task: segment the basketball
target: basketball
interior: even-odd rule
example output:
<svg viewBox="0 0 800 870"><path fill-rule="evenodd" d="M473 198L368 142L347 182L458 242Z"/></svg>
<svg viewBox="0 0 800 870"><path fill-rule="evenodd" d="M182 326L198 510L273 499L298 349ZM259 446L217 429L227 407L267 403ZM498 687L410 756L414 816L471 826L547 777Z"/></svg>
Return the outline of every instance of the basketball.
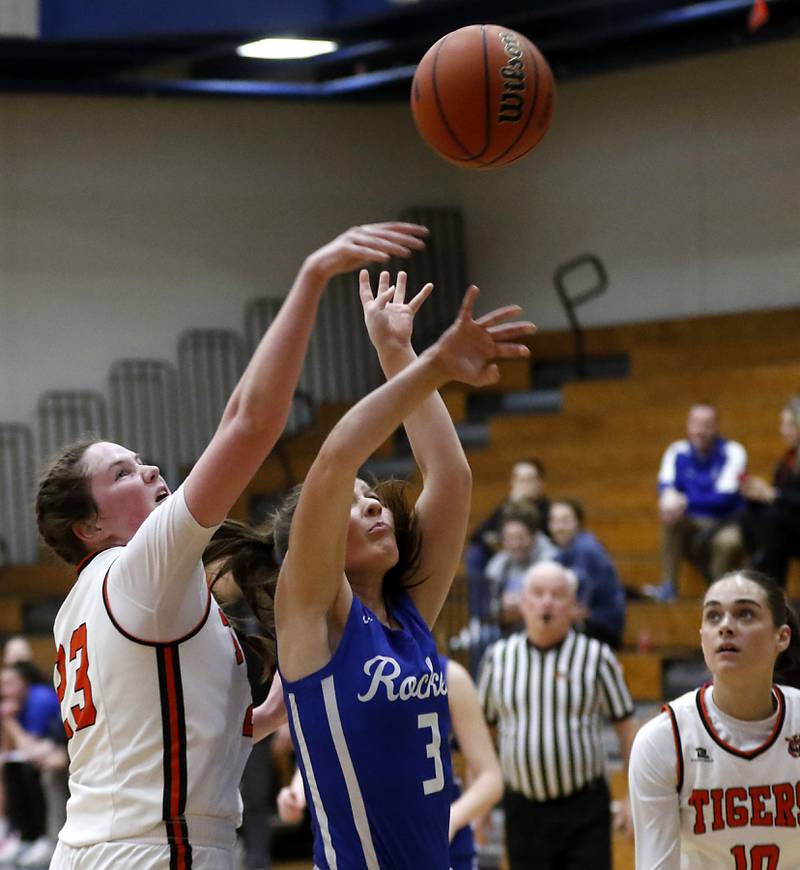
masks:
<svg viewBox="0 0 800 870"><path fill-rule="evenodd" d="M429 146L448 161L465 168L490 169L505 166L525 156L542 139L551 121L554 102L554 82L548 63L532 42L509 28L488 24L467 26L443 36L425 54L418 65L412 82L411 97L412 114L419 133Z"/></svg>

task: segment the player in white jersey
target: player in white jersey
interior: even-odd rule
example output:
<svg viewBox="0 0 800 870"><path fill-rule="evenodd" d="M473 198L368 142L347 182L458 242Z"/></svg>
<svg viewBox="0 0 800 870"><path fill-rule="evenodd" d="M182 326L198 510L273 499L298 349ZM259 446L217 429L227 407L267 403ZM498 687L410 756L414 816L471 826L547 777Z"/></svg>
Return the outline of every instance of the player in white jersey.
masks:
<svg viewBox="0 0 800 870"><path fill-rule="evenodd" d="M797 616L774 580L754 571L738 571L725 576L710 586L704 600L700 634L705 661L714 678L711 684L678 698L639 731L634 743L630 766L630 794L636 838L636 865L639 870L797 870L800 866L800 677L800 633Z"/></svg>
<svg viewBox="0 0 800 870"><path fill-rule="evenodd" d="M239 779L252 742L268 730L264 709L253 715L242 652L221 610L212 602L200 558L209 540L274 445L285 425L321 294L329 279L369 261L409 255L428 231L414 224L388 223L352 228L307 258L276 319L260 343L228 403L216 433L182 485L172 495L156 468L122 445L88 440L67 447L42 477L37 496L37 517L42 538L65 560L78 564L78 579L59 612L54 626L57 655L56 681L70 754L70 797L52 868L75 870L136 867L151 870L226 870L233 867L235 831L240 819Z"/></svg>

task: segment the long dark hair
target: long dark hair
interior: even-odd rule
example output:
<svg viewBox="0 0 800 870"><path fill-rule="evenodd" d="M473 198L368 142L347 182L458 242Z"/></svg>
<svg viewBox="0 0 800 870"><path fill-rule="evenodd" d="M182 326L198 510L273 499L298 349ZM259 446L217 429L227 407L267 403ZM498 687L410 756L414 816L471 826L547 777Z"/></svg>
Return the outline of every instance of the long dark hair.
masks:
<svg viewBox="0 0 800 870"><path fill-rule="evenodd" d="M260 623L263 633L263 640L251 639L264 660L266 672L275 665L275 633L274 600L278 574L288 547L291 524L303 485L298 485L288 492L277 508L258 526L231 520L226 520L213 536L203 554L203 562L211 571L210 588L223 576L230 575L240 590L245 601ZM402 591L408 587L406 581L418 565L421 542L416 516L407 498L408 483L392 479L371 482L372 491L393 514L399 561L384 575L382 593L386 606L389 611Z"/></svg>
<svg viewBox="0 0 800 870"><path fill-rule="evenodd" d="M777 658L774 666L773 681L781 684L800 688L800 621L797 613L789 602L783 589L773 578L761 572L750 569L744 569L725 574L720 580L738 577L752 582L762 589L775 626L789 625L791 635L789 645Z"/></svg>

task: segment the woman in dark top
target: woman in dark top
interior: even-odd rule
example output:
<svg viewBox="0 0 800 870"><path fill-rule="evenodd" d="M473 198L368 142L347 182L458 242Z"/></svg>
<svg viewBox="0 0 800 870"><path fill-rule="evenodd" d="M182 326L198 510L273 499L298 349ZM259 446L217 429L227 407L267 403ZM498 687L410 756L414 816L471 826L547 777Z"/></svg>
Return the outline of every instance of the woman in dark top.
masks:
<svg viewBox="0 0 800 870"><path fill-rule="evenodd" d="M743 481L741 487L742 493L750 502L750 516L754 518L755 544L753 563L755 568L775 578L782 586L786 585L789 562L792 557L800 556L800 396L794 396L782 410L780 417L780 432L788 448L777 464L771 485L762 478L748 475Z"/></svg>

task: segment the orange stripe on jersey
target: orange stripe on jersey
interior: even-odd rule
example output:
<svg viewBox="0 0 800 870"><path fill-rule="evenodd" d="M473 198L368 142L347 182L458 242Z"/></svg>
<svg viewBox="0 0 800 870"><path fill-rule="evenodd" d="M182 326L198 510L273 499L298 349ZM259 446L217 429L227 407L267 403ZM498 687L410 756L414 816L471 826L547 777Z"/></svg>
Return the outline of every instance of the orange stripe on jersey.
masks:
<svg viewBox="0 0 800 870"><path fill-rule="evenodd" d="M233 644L237 666L244 662L244 656L239 643L228 619L222 609L217 609L222 623L230 632Z"/></svg>
<svg viewBox="0 0 800 870"><path fill-rule="evenodd" d="M668 703L661 709L669 715L673 734L673 738L676 754L676 777L677 791L680 793L682 789L684 777L684 764L683 759L682 744L675 714Z"/></svg>
<svg viewBox="0 0 800 870"><path fill-rule="evenodd" d="M170 870L192 870L192 853L185 816L187 785L187 774L185 712L180 668L179 649L178 644L156 646L162 716L162 726L164 753L163 766L164 785L163 804L163 817L170 849Z"/></svg>
<svg viewBox="0 0 800 870"><path fill-rule="evenodd" d="M253 738L253 705L251 704L246 709L243 725L243 736Z"/></svg>
<svg viewBox="0 0 800 870"><path fill-rule="evenodd" d="M778 686L773 686L773 695L777 701L778 713L772 732L764 743L752 750L744 751L730 745L716 733L705 703L705 695L711 685L706 685L697 691L696 703L702 724L707 732L717 744L731 754L746 760L752 760L770 748L775 742L783 727L786 713L786 705L784 697Z"/></svg>

